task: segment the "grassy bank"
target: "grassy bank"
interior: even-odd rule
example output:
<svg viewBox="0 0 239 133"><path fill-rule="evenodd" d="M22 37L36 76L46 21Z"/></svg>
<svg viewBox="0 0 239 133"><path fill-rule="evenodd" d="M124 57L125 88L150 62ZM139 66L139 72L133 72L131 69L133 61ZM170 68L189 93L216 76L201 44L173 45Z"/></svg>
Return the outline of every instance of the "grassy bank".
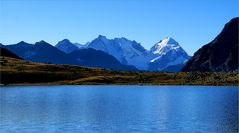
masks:
<svg viewBox="0 0 239 133"><path fill-rule="evenodd" d="M1 84L5 85L10 84L142 84L165 85L230 85L239 86L239 73L230 73L216 72L218 73L210 72L205 73L197 72L180 72L176 73L158 72L131 71L115 71L104 69L93 68L76 66L68 65L63 65L49 64L28 62L28 61L13 58L5 57L0 57L0 62Z"/></svg>

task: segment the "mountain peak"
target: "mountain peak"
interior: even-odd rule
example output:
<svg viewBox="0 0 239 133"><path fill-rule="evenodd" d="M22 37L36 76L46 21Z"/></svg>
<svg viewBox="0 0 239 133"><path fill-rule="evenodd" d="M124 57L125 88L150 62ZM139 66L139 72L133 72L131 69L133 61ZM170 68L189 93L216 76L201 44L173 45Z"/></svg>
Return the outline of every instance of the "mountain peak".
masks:
<svg viewBox="0 0 239 133"><path fill-rule="evenodd" d="M59 42L65 43L69 43L71 41L68 39L64 39L61 41Z"/></svg>
<svg viewBox="0 0 239 133"><path fill-rule="evenodd" d="M69 53L79 49L76 45L72 43L67 39L63 39L63 40L58 42L55 46L57 48L62 51L66 53Z"/></svg>
<svg viewBox="0 0 239 133"><path fill-rule="evenodd" d="M21 47L27 47L33 44L30 44L24 41L20 41L20 42L15 45L17 45ZM12 45L14 45L13 43Z"/></svg>
<svg viewBox="0 0 239 133"><path fill-rule="evenodd" d="M40 41L35 43L35 46L53 46L43 40Z"/></svg>
<svg viewBox="0 0 239 133"><path fill-rule="evenodd" d="M160 44L161 45L174 44L178 45L178 42L176 41L171 37L166 37L157 44Z"/></svg>
<svg viewBox="0 0 239 133"><path fill-rule="evenodd" d="M171 50L175 49L175 50L179 48L181 48L177 41L176 41L171 37L166 37L162 40L161 40L153 46L150 50L151 53L156 54L162 54L166 53Z"/></svg>
<svg viewBox="0 0 239 133"><path fill-rule="evenodd" d="M97 37L100 39L107 39L106 36L100 35Z"/></svg>
<svg viewBox="0 0 239 133"><path fill-rule="evenodd" d="M71 45L72 44L69 39L64 39L60 41L56 44L56 46L59 45Z"/></svg>
<svg viewBox="0 0 239 133"><path fill-rule="evenodd" d="M150 53L151 53L153 58L150 60L149 69L152 70L158 70L162 71L165 70L176 71L180 70L183 65L183 63L189 59L190 58L188 55L179 44L177 41L176 41L171 37L167 37L157 43L151 48ZM176 68L172 68L176 70L167 69L173 66Z"/></svg>
<svg viewBox="0 0 239 133"><path fill-rule="evenodd" d="M24 41L20 41L19 43L16 43L21 45L22 44L28 44Z"/></svg>
<svg viewBox="0 0 239 133"><path fill-rule="evenodd" d="M43 40L42 40L38 42L36 42L36 44L43 43L48 43Z"/></svg>

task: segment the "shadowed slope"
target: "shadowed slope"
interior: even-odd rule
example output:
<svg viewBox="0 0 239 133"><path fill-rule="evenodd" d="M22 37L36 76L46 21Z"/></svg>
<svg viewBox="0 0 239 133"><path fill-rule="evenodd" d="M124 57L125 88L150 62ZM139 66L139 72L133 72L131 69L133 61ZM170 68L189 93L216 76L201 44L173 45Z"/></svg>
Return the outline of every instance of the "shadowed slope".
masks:
<svg viewBox="0 0 239 133"><path fill-rule="evenodd" d="M239 26L238 28L239 23L239 19L238 17L231 20L231 21L226 24L222 31L213 41L199 49L194 55L187 63L185 67L181 70L184 71L238 71L238 66L239 68L238 61L238 53L239 45L238 38Z"/></svg>

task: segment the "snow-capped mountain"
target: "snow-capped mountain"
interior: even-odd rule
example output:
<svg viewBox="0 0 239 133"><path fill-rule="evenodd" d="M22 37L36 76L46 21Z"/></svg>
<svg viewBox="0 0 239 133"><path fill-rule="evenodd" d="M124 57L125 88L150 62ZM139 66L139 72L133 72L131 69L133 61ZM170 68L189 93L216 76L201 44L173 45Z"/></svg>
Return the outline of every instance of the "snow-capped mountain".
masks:
<svg viewBox="0 0 239 133"><path fill-rule="evenodd" d="M120 38L108 39L104 36L100 35L97 38L83 45L75 43L71 43L67 38L59 42L55 47L43 41L38 42L34 45L23 42L13 45L8 45L4 46L15 53L22 58L33 61L48 62L54 63L69 64L79 64L75 59L79 57L84 58L84 62L80 62L80 66L81 65L97 66L100 67L105 66L102 68L111 68L123 70L132 70L137 68L138 70L159 71L180 71L190 57L182 48L177 41L170 37L167 37L162 40L154 45L150 50L146 50L141 44L134 41L129 40L125 38ZM113 67L108 64L116 62ZM98 63L103 60L105 62ZM113 60L118 60L118 64L116 61ZM100 50L95 52L94 50ZM76 54L70 54L74 52ZM84 53L78 53L82 51ZM88 65L90 61L91 65Z"/></svg>
<svg viewBox="0 0 239 133"><path fill-rule="evenodd" d="M143 70L147 68L147 64L146 57L148 53L148 52L141 44L136 42L137 41L132 41L125 38L118 38L112 39L108 39L104 36L100 35L95 39L89 43L87 45L88 48L92 48L94 49L103 51L113 56L123 64L128 65L133 65L137 68Z"/></svg>
<svg viewBox="0 0 239 133"><path fill-rule="evenodd" d="M128 65L132 65L136 67L136 68L140 70L159 71L180 71L181 67L183 67L184 63L190 58L188 55L182 48L173 38L169 37L167 37L162 40L153 46L149 51L144 48L141 44L136 42L137 41L132 41L125 38L120 38L108 39L104 36L100 35L97 38L83 46L85 48L92 48L94 49L103 51L113 56L123 64Z"/></svg>
<svg viewBox="0 0 239 133"><path fill-rule="evenodd" d="M150 50L150 55L151 59L150 60L148 69L151 70L156 70L158 71L167 70L168 67L173 66L175 67L176 66L182 67L183 65L190 57L183 49L179 44L179 43L172 38L171 37L167 37L162 40L154 45Z"/></svg>
<svg viewBox="0 0 239 133"><path fill-rule="evenodd" d="M55 46L57 48L62 51L66 53L70 53L74 51L79 50L79 49L75 44L71 43L68 39L64 39L64 40L58 42Z"/></svg>

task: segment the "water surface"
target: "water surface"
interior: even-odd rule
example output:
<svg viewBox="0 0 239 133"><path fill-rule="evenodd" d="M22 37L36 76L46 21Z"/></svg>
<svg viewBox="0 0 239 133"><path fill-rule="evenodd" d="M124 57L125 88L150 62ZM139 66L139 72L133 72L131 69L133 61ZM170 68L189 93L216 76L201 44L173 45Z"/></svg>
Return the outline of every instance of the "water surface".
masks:
<svg viewBox="0 0 239 133"><path fill-rule="evenodd" d="M0 133L9 132L19 133L26 132L36 133L49 132L54 132L59 133L64 132L105 133L117 132L122 133L130 132L135 133L157 133L161 132L170 133L231 133L238 132L238 87L233 87L194 86L13 86L9 87L0 87Z"/></svg>

